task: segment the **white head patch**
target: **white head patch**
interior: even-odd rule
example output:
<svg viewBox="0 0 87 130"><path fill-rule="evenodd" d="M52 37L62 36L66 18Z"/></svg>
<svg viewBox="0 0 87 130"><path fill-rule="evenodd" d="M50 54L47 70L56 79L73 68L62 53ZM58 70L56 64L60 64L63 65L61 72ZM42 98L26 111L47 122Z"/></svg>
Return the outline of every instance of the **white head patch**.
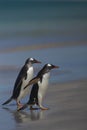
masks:
<svg viewBox="0 0 87 130"><path fill-rule="evenodd" d="M50 67L51 65L52 64L48 64L46 65Z"/></svg>
<svg viewBox="0 0 87 130"><path fill-rule="evenodd" d="M30 61L33 61L35 59L31 58L30 57Z"/></svg>

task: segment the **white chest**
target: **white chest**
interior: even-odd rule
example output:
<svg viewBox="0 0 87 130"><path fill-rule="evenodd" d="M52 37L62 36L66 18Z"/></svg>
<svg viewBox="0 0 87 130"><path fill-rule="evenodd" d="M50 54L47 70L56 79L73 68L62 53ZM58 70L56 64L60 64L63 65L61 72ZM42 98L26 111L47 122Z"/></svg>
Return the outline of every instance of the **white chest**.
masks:
<svg viewBox="0 0 87 130"><path fill-rule="evenodd" d="M24 86L25 87L33 77L33 73L34 73L33 67L30 67L27 72L27 76L25 80L25 77L23 80L22 87L21 90L22 88L24 92L25 90L26 92L30 89L28 87L24 90Z"/></svg>
<svg viewBox="0 0 87 130"><path fill-rule="evenodd" d="M29 81L33 78L33 74L34 72L33 67L30 67L27 72L27 79L25 79Z"/></svg>
<svg viewBox="0 0 87 130"><path fill-rule="evenodd" d="M27 84L33 77L33 67L30 67L27 72L27 75L26 79L23 80L23 86L27 85Z"/></svg>
<svg viewBox="0 0 87 130"><path fill-rule="evenodd" d="M43 98L47 90L49 82L50 72L49 72L45 74L44 73L42 80L42 82L38 82L39 88L38 94L42 96Z"/></svg>
<svg viewBox="0 0 87 130"><path fill-rule="evenodd" d="M24 97L29 93L29 88L28 86L25 90L24 88L29 82L33 77L33 73L34 73L33 67L30 67L27 72L27 78L25 79L24 77L23 82L21 87L21 91L18 99L19 100Z"/></svg>

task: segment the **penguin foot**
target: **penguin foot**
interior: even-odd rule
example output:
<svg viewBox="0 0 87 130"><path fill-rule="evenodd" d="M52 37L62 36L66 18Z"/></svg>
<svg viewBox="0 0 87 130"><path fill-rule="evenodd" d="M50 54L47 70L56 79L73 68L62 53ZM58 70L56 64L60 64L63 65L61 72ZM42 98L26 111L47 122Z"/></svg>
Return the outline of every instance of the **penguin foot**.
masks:
<svg viewBox="0 0 87 130"><path fill-rule="evenodd" d="M17 108L18 111L24 106L22 105L18 105Z"/></svg>
<svg viewBox="0 0 87 130"><path fill-rule="evenodd" d="M49 108L44 107L40 107L41 110L48 110Z"/></svg>
<svg viewBox="0 0 87 130"><path fill-rule="evenodd" d="M17 108L18 110L23 107L23 106L24 105L19 102L17 102Z"/></svg>

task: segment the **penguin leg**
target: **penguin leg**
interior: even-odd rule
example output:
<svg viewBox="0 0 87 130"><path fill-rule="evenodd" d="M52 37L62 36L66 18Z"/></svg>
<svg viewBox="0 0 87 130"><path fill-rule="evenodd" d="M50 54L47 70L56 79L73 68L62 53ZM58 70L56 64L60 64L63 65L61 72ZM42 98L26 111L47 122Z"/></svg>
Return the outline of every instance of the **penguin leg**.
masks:
<svg viewBox="0 0 87 130"><path fill-rule="evenodd" d="M42 95L39 94L38 97L38 104L41 110L47 110L49 109L43 106L42 105L42 99L43 101Z"/></svg>

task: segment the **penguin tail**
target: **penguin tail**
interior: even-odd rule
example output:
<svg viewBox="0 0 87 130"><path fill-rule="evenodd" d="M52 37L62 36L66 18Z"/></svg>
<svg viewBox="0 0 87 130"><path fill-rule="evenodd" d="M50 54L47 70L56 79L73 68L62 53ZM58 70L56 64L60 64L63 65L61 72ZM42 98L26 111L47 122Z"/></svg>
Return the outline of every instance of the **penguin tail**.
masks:
<svg viewBox="0 0 87 130"><path fill-rule="evenodd" d="M27 108L29 104L26 103L26 104L22 106L22 107L17 110L18 111L23 110Z"/></svg>
<svg viewBox="0 0 87 130"><path fill-rule="evenodd" d="M1 105L5 105L12 101L13 98L11 97Z"/></svg>

